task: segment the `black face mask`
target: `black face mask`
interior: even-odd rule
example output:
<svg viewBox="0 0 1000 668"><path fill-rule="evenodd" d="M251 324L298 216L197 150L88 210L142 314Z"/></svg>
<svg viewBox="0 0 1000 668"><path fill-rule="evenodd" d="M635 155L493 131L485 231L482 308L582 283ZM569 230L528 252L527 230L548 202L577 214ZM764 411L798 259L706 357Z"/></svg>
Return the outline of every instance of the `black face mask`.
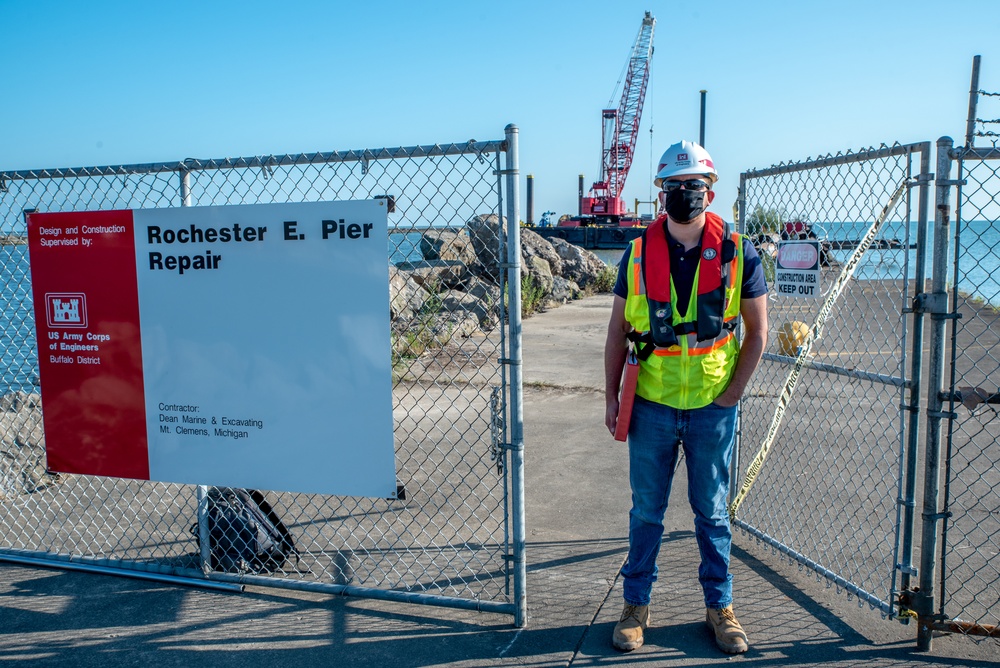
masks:
<svg viewBox="0 0 1000 668"><path fill-rule="evenodd" d="M664 205L667 213L675 222L685 224L690 222L704 211L707 207L705 200L706 191L691 191L678 188L666 193Z"/></svg>

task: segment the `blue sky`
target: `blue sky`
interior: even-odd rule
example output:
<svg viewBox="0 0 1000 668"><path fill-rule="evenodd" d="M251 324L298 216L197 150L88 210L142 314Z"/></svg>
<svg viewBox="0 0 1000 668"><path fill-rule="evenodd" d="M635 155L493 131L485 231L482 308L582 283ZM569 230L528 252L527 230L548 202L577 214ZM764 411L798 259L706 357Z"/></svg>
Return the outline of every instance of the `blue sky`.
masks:
<svg viewBox="0 0 1000 668"><path fill-rule="evenodd" d="M0 0L0 91L0 171L371 148L501 138L508 122L520 127L521 172L535 175L535 212L576 213L577 174L594 181L600 161L601 110L610 100L646 9L656 16L655 54L634 164L625 189L626 202L650 197L650 165L671 142L699 136L699 89L708 89L706 144L722 174L713 210L729 218L741 170L897 141L907 143L950 135L963 143L972 57L982 54L981 88L1000 92L1000 44L983 29L996 23L1000 9L994 0L969 0L946 12L940 0L807 2L718 0L702 3L612 1L548 2L243 1L105 2ZM986 100L980 116L1000 118L1000 103Z"/></svg>

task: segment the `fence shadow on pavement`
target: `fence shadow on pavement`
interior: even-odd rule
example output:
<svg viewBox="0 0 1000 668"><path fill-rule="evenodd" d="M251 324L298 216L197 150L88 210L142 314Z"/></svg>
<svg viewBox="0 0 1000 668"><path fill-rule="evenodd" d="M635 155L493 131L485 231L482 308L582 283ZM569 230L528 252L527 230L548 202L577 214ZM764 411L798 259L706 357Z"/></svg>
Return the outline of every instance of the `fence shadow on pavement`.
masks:
<svg viewBox="0 0 1000 668"><path fill-rule="evenodd" d="M699 558L693 531L673 528L666 533L661 554L661 577L654 592L654 619L644 647L625 655L612 650L609 639L620 608L621 583L617 576L627 551L627 538L529 542L530 620L526 629L514 629L507 615L409 605L304 592L255 589L244 595L189 589L114 577L3 565L0 569L0 660L15 665L131 666L200 663L226 667L272 663L351 666L511 665L547 666L646 665L713 665L721 659L705 626L697 571ZM765 665L880 666L999 666L989 644L973 645L966 639L937 643L933 654L920 654L913 649L912 629L887 620L884 628L872 629L870 611L850 612L856 604L822 594L826 584L788 562L774 563L735 545L732 554L739 613L751 637L751 650L741 659ZM686 506L673 510L686 515Z"/></svg>

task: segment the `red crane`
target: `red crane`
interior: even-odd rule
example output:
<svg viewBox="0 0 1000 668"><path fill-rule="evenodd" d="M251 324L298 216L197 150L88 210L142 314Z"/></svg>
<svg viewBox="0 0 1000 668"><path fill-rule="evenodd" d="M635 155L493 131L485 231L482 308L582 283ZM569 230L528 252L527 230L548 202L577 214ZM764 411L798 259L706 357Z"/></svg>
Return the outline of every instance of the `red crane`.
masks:
<svg viewBox="0 0 1000 668"><path fill-rule="evenodd" d="M603 132L601 172L598 180L594 182L588 196L581 197L581 217L593 216L593 221L581 220L579 224L618 224L626 211L621 195L633 160L643 105L648 83L653 49L655 18L647 10L629 58L622 95L617 109L602 109Z"/></svg>

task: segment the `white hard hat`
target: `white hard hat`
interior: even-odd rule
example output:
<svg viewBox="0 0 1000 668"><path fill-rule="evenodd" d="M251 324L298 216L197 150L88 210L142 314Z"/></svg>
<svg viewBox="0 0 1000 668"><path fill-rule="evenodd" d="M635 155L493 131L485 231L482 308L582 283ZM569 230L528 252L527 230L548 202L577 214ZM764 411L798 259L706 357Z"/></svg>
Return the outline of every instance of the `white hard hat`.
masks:
<svg viewBox="0 0 1000 668"><path fill-rule="evenodd" d="M670 146L660 159L654 183L657 187L661 187L662 181L671 177L682 175L702 175L707 177L714 183L719 178L710 155L703 147L696 143L685 140Z"/></svg>

